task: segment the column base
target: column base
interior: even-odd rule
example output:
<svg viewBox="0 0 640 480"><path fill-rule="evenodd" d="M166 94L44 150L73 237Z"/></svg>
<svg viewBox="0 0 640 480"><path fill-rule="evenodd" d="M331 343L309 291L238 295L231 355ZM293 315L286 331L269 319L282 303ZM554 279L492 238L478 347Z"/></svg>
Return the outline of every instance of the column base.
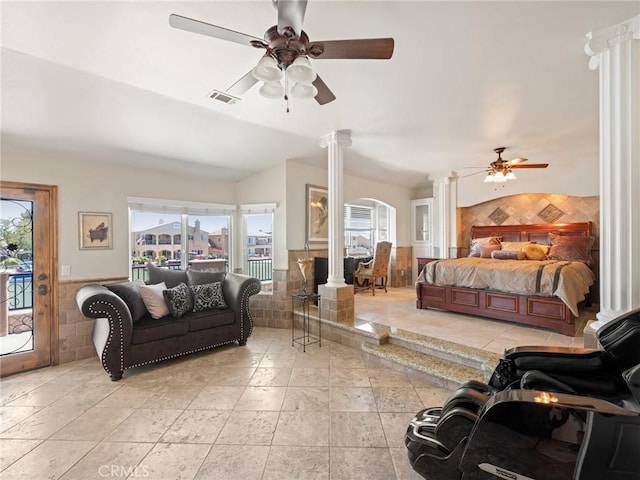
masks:
<svg viewBox="0 0 640 480"><path fill-rule="evenodd" d="M339 323L353 324L354 318L354 290L353 285L331 286L326 284L318 286L318 292L321 296L323 319Z"/></svg>

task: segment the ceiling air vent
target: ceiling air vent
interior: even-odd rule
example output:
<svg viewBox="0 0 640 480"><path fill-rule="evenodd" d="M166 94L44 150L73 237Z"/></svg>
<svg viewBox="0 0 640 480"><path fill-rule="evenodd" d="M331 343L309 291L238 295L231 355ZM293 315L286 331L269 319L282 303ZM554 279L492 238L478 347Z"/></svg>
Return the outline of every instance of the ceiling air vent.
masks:
<svg viewBox="0 0 640 480"><path fill-rule="evenodd" d="M217 100L227 104L233 104L241 100L240 99L240 98L232 96L227 93L215 90L213 90L213 91L209 93L209 97L215 100Z"/></svg>

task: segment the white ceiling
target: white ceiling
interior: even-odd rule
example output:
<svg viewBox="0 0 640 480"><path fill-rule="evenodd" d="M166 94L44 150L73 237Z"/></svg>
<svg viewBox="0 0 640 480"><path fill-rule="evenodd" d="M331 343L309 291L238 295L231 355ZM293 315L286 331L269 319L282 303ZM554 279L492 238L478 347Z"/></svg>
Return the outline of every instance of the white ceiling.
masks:
<svg viewBox="0 0 640 480"><path fill-rule="evenodd" d="M338 99L322 107L314 101L291 100L291 113L285 112L285 102L263 99L254 87L235 106L208 99L211 89L225 90L255 65L263 53L252 48L171 28L167 17L175 13L259 37L277 20L270 0L193 2L2 1L2 140L4 145L52 149L91 160L110 161L199 174L235 181L288 159L325 166L327 153L319 147L319 138L334 130L351 130L353 145L345 151L345 169L360 176L412 187L423 185L428 176L451 170L467 175L469 166L481 166L495 159L493 147L508 146L505 158L524 156L534 163L597 161L598 115L598 73L589 70L583 48L588 32L622 22L640 13L640 2L429 2L309 0L303 27L312 41L393 36L396 46L392 60L313 60L313 66Z"/></svg>

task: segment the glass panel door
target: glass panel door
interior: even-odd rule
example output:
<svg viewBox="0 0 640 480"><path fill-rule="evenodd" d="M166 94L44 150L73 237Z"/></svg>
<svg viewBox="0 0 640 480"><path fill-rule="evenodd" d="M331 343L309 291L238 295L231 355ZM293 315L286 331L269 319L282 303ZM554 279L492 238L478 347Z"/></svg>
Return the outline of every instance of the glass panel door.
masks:
<svg viewBox="0 0 640 480"><path fill-rule="evenodd" d="M52 326L57 297L51 292L56 288L55 276L56 272L53 260L55 256L56 226L55 209L56 187L40 186L21 186L12 182L2 182L2 193L0 200L0 374L5 375L50 364L57 351L57 344L52 350L52 331L57 330L57 325Z"/></svg>

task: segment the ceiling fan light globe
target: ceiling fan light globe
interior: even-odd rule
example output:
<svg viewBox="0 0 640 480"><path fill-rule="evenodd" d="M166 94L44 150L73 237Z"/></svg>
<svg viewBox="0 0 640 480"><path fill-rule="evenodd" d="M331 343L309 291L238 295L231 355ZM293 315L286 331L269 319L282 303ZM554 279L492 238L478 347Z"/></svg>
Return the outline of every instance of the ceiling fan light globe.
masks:
<svg viewBox="0 0 640 480"><path fill-rule="evenodd" d="M486 183L492 183L494 182L494 178L493 174L489 173L488 173L483 182Z"/></svg>
<svg viewBox="0 0 640 480"><path fill-rule="evenodd" d="M500 171L499 171L494 174L494 180L497 181L501 181L505 178L504 174Z"/></svg>
<svg viewBox="0 0 640 480"><path fill-rule="evenodd" d="M268 82L273 82L277 81L281 79L283 74L276 62L272 57L268 56L263 56L260 60L256 66L252 69L252 75L257 79L261 81Z"/></svg>
<svg viewBox="0 0 640 480"><path fill-rule="evenodd" d="M511 171L510 171L505 175L505 179L508 180L513 180L517 179L516 175Z"/></svg>
<svg viewBox="0 0 640 480"><path fill-rule="evenodd" d="M284 88L279 81L270 81L263 84L259 90L259 93L264 97L270 99L282 99L285 93Z"/></svg>
<svg viewBox="0 0 640 480"><path fill-rule="evenodd" d="M311 84L316 79L317 75L313 69L307 57L302 56L298 56L290 66L286 70L289 79L298 83L302 83Z"/></svg>
<svg viewBox="0 0 640 480"><path fill-rule="evenodd" d="M313 98L318 94L318 90L314 85L297 82L291 89L291 93L292 97L300 99L309 99Z"/></svg>

